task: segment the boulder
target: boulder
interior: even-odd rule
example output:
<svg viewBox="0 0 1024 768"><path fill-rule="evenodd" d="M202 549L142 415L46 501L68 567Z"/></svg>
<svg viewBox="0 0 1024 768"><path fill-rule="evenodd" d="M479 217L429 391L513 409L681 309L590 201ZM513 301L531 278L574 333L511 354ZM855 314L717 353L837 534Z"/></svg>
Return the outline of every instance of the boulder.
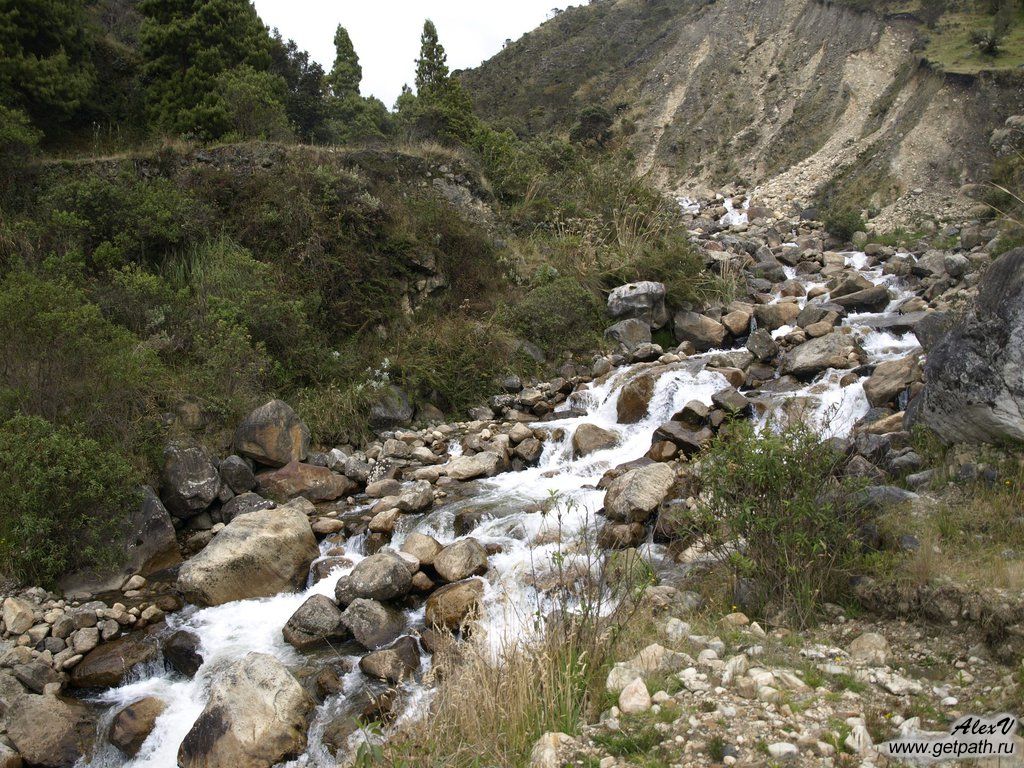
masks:
<svg viewBox="0 0 1024 768"><path fill-rule="evenodd" d="M234 493L241 494L252 490L255 486L255 476L251 467L241 456L231 455L221 461L218 468L221 479Z"/></svg>
<svg viewBox="0 0 1024 768"><path fill-rule="evenodd" d="M606 329L604 333L605 338L617 343L628 352L633 352L643 345L652 343L651 331L647 322L636 319L627 319L619 322Z"/></svg>
<svg viewBox="0 0 1024 768"><path fill-rule="evenodd" d="M849 311L870 312L880 312L886 309L891 299L889 291L885 286L873 286L873 287L845 295L837 298L833 297L831 301Z"/></svg>
<svg viewBox="0 0 1024 768"><path fill-rule="evenodd" d="M217 469L205 448L197 445L172 443L165 448L163 456L163 465L161 473L161 497L168 510L176 517L186 520L209 507L218 497L221 481Z"/></svg>
<svg viewBox="0 0 1024 768"><path fill-rule="evenodd" d="M867 632L860 635L852 641L849 647L850 656L855 661L872 666L886 666L891 651L890 646L885 637L877 633Z"/></svg>
<svg viewBox="0 0 1024 768"><path fill-rule="evenodd" d="M206 706L182 742L178 754L178 765L183 768L268 768L302 753L306 746L306 720L313 701L287 669L275 657L265 654L251 653L225 667L213 681Z"/></svg>
<svg viewBox="0 0 1024 768"><path fill-rule="evenodd" d="M221 516L224 523L230 523L237 517L251 512L276 508L276 503L252 492L247 492L235 496L223 505L221 509Z"/></svg>
<svg viewBox="0 0 1024 768"><path fill-rule="evenodd" d="M298 497L302 497L314 503L333 500L355 493L359 486L345 475L333 473L329 468L298 462L292 462L281 468L260 473L256 477L258 494L278 502L285 502Z"/></svg>
<svg viewBox="0 0 1024 768"><path fill-rule="evenodd" d="M397 387L390 385L381 390L376 403L371 406L369 419L371 426L377 429L389 429L410 424L414 416L414 410L406 393Z"/></svg>
<svg viewBox="0 0 1024 768"><path fill-rule="evenodd" d="M178 673L188 678L192 678L203 664L203 658L199 651L200 641L196 635L186 630L178 630L164 640L162 644L162 651L165 662Z"/></svg>
<svg viewBox="0 0 1024 768"><path fill-rule="evenodd" d="M666 288L663 283L651 281L641 281L620 286L612 290L608 298L608 314L614 318L635 318L644 321L652 329L662 328L668 321L669 317L665 306Z"/></svg>
<svg viewBox="0 0 1024 768"><path fill-rule="evenodd" d="M309 451L310 435L308 428L289 405L280 400L272 400L248 414L237 427L234 437L235 450L240 454L266 466L277 467L305 459Z"/></svg>
<svg viewBox="0 0 1024 768"><path fill-rule="evenodd" d="M372 650L380 648L392 642L405 631L406 623L403 614L398 610L369 599L358 598L351 601L343 613L342 618L356 640L366 648Z"/></svg>
<svg viewBox="0 0 1024 768"><path fill-rule="evenodd" d="M978 295L966 316L928 350L923 397L919 417L945 440L952 442L979 442L988 443L1019 442L1024 440L1024 322L1024 248L1017 248L1004 253L991 264L978 286Z"/></svg>
<svg viewBox="0 0 1024 768"><path fill-rule="evenodd" d="M794 348L784 356L781 368L782 375L793 375L799 377L811 377L830 368L847 369L857 366L860 355L860 349L855 340L851 335L836 331L818 338L812 339Z"/></svg>
<svg viewBox="0 0 1024 768"><path fill-rule="evenodd" d="M795 324L800 313L800 306L794 302L779 302L773 304L759 305L755 307L754 314L758 327L771 331L787 326L791 326Z"/></svg>
<svg viewBox="0 0 1024 768"><path fill-rule="evenodd" d="M8 738L27 764L44 768L65 768L76 764L79 759L87 754L94 737L94 724L85 706L77 701L49 695L27 694L18 698L16 706L10 708L6 714Z"/></svg>
<svg viewBox="0 0 1024 768"><path fill-rule="evenodd" d="M769 331L763 328L759 328L749 335L746 345L747 350L751 352L758 361L762 362L766 362L775 357L779 349L778 345L772 337Z"/></svg>
<svg viewBox="0 0 1024 768"><path fill-rule="evenodd" d="M417 558L422 565L431 566L438 553L442 550L442 545L435 539L431 536L416 532L408 534L401 547L401 551L412 555Z"/></svg>
<svg viewBox="0 0 1024 768"><path fill-rule="evenodd" d="M0 768L23 768L24 764L21 756L12 748L2 741L0 741Z"/></svg>
<svg viewBox="0 0 1024 768"><path fill-rule="evenodd" d="M108 737L109 742L129 758L134 758L153 729L157 719L167 708L167 704L157 697L148 697L128 705L117 713L112 721Z"/></svg>
<svg viewBox="0 0 1024 768"><path fill-rule="evenodd" d="M84 657L73 669L70 676L70 684L76 688L106 688L115 687L123 683L129 673L138 665L150 662L157 658L160 650L158 640L154 631L137 632L98 646L89 652Z"/></svg>
<svg viewBox="0 0 1024 768"><path fill-rule="evenodd" d="M649 375L642 375L633 378L622 387L616 404L617 418L618 422L624 424L632 424L640 422L647 415L649 405L655 389L656 377Z"/></svg>
<svg viewBox="0 0 1024 768"><path fill-rule="evenodd" d="M443 586L431 594L426 603L425 614L427 626L446 629L450 631L458 631L465 622L476 617L481 609L484 593L484 582L477 577Z"/></svg>
<svg viewBox="0 0 1024 768"><path fill-rule="evenodd" d="M713 438L713 434L709 428L703 427L695 430L690 428L686 423L674 420L662 424L655 432L654 440L671 442L679 448L685 456L690 456L702 450Z"/></svg>
<svg viewBox="0 0 1024 768"><path fill-rule="evenodd" d="M9 597L4 600L2 613L5 627L11 635L20 635L25 633L35 624L33 606L21 598Z"/></svg>
<svg viewBox="0 0 1024 768"><path fill-rule="evenodd" d="M308 517L297 505L288 505L277 509L257 511L235 518L198 554L186 562L179 571L178 588L189 601L198 605L211 606L238 600L273 596L280 592L301 588L305 583L311 562L320 555Z"/></svg>
<svg viewBox="0 0 1024 768"><path fill-rule="evenodd" d="M383 552L366 557L354 567L348 578L348 589L353 597L375 600L388 600L404 596L411 588L411 574L403 560L391 552Z"/></svg>
<svg viewBox="0 0 1024 768"><path fill-rule="evenodd" d="M486 550L476 539L466 538L457 541L443 548L434 559L433 565L439 576L447 582L461 581L475 575L481 575L486 572L488 564Z"/></svg>
<svg viewBox="0 0 1024 768"><path fill-rule="evenodd" d="M491 477L498 474L504 464L502 457L495 453L486 451L477 454L460 456L452 460L445 465L444 470L448 477L456 480L465 481L482 477Z"/></svg>
<svg viewBox="0 0 1024 768"><path fill-rule="evenodd" d="M572 438L573 453L577 457L582 457L598 451L608 449L617 445L619 439L617 434L613 432L594 425L585 423L578 426L575 431Z"/></svg>
<svg viewBox="0 0 1024 768"><path fill-rule="evenodd" d="M611 520L619 522L645 522L650 518L667 496L675 481L675 473L671 467L665 464L654 463L649 465L628 471L611 482L605 494L604 507L605 515Z"/></svg>
<svg viewBox="0 0 1024 768"><path fill-rule="evenodd" d="M420 655L418 646L415 638L407 636L401 638L390 646L369 653L362 657L359 663L360 670L368 676L394 684L411 677L420 667Z"/></svg>
<svg viewBox="0 0 1024 768"><path fill-rule="evenodd" d="M914 354L894 360L884 361L877 366L872 374L864 383L864 390L870 404L874 407L880 407L888 403L913 383L920 380L921 374L918 355Z"/></svg>
<svg viewBox="0 0 1024 768"><path fill-rule="evenodd" d="M322 595L313 595L304 602L288 620L283 629L284 640L298 650L305 650L333 640L345 641L350 635L348 628L343 622L342 611L329 597Z"/></svg>
<svg viewBox="0 0 1024 768"><path fill-rule="evenodd" d="M674 336L679 343L690 342L696 351L702 352L715 348L721 347L726 339L727 333L725 326L721 323L698 313L690 311L684 311L676 314L674 320Z"/></svg>

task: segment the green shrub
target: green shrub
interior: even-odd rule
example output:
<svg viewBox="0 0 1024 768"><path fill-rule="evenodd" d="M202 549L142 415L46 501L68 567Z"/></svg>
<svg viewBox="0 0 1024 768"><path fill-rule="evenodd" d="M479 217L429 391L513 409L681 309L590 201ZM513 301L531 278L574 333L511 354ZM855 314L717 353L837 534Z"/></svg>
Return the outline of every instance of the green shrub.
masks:
<svg viewBox="0 0 1024 768"><path fill-rule="evenodd" d="M117 453L69 428L57 427L39 417L17 416L0 425L0 561L20 583L51 586L60 575L91 567L102 568L111 564L116 553L110 544L128 517L132 505L137 503L137 478L129 462Z"/></svg>
<svg viewBox="0 0 1024 768"><path fill-rule="evenodd" d="M801 424L777 432L768 427L758 434L749 422L734 422L724 429L701 457L699 476L703 487L702 504L694 521L701 531L713 531L712 547L728 559L737 576L750 583L756 608L778 611L800 627L813 621L822 603L840 601L848 596L850 578L864 563L858 533L865 519L849 502L856 497L857 486L840 476L843 456L832 451L815 431Z"/></svg>
<svg viewBox="0 0 1024 768"><path fill-rule="evenodd" d="M867 225L860 213L849 208L833 208L826 211L823 218L825 230L842 241L849 242L856 231L866 231Z"/></svg>
<svg viewBox="0 0 1024 768"><path fill-rule="evenodd" d="M13 410L39 416L59 424L83 424L90 434L132 443L147 427L157 413L155 398L167 390L166 372L154 351L143 345L130 331L107 320L95 303L89 302L82 289L63 279L47 280L25 271L13 271L0 282L0 404L9 416Z"/></svg>
<svg viewBox="0 0 1024 768"><path fill-rule="evenodd" d="M233 140L244 139L261 139L277 141L287 141L295 138L289 123L285 106L288 96L286 83L282 77L265 71L258 71L249 66L240 66L221 73L217 78L217 91L225 111L229 138Z"/></svg>
<svg viewBox="0 0 1024 768"><path fill-rule="evenodd" d="M518 302L504 308L499 314L499 318L512 332L552 354L565 350L580 351L596 347L600 342L600 335L605 323L601 305L595 295L576 280L568 277L557 277L532 289Z"/></svg>

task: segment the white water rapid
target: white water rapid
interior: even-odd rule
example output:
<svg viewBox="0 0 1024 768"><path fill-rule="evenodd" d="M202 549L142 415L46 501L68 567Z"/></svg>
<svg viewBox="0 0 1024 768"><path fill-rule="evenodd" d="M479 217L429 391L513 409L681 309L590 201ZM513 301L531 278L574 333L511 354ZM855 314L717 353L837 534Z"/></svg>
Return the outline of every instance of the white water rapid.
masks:
<svg viewBox="0 0 1024 768"><path fill-rule="evenodd" d="M657 383L647 416L639 424L621 425L616 421L616 403L622 386L640 370L650 370L650 364L620 368L604 379L572 395L564 407L585 411L587 415L538 424L552 431L538 466L476 482L470 496L420 516L406 515L391 544L397 549L412 530L430 534L444 544L454 541L453 518L466 505L488 513L470 534L484 544L500 544L501 552L491 556L482 630L495 642L532 633L537 609L543 598L527 576L548 566L557 547L549 530L560 525L563 535L592 530L588 523L602 506L603 493L595 488L605 470L641 457L650 449L653 432L691 399L710 404L712 395L729 386L721 374L703 370L708 359L726 350L717 350L666 366ZM185 627L200 637L203 665L193 680L184 679L156 663L133 672L133 681L103 693L95 700L109 707L100 725L100 745L90 762L80 764L97 768L168 768L176 765L178 747L203 709L211 681L223 664L254 650L273 655L289 665L300 666L303 657L282 640L282 627L295 610L313 593L333 596L335 583L349 569L338 569L300 593L237 602L206 609L188 608L168 618L168 632ZM846 435L869 408L862 382L839 384L850 371L829 370L799 389L751 395L764 410L757 418L761 424L794 400L806 405L803 417L835 435ZM124 706L149 695L160 698L168 705L136 758L129 761L102 737L114 713ZM355 664L344 680L344 691L326 700L314 713L307 752L289 766L333 766L337 763L320 741L324 726L343 708L346 697L369 683ZM867 322L879 315L851 315L843 323L851 327L873 363L915 350L918 341L912 335L873 330ZM570 440L575 426L585 422L617 432L619 445L575 460ZM876 285L887 285L895 296L887 313L910 295L895 279L869 267L864 253L848 253L845 261ZM404 717L424 715L431 692L414 682L409 685ZM354 564L363 558L361 535L348 540L345 554ZM559 494L556 508L546 513L525 510L549 499L552 492ZM820 284L820 276L799 277L791 269L787 275L811 288ZM408 613L410 627L423 626L422 609ZM662 548L647 544L649 555L657 562ZM746 218L726 201L730 216ZM429 668L429 656L424 656L423 669Z"/></svg>

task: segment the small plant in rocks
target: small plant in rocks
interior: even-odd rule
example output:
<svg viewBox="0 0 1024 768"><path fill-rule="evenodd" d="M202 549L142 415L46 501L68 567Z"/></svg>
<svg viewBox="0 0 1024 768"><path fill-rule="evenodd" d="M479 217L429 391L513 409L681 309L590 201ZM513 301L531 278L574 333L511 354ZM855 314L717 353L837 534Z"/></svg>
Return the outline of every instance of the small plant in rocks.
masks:
<svg viewBox="0 0 1024 768"><path fill-rule="evenodd" d="M802 627L812 622L825 602L839 602L847 597L852 576L862 570L867 563L858 535L867 514L856 505L857 484L840 476L843 457L830 449L817 433L803 425L793 425L779 431L767 428L758 433L748 422L735 422L722 431L703 456L699 473L704 491L696 515L700 528L711 532L708 544L734 572L735 579L745 585L748 607L768 611Z"/></svg>

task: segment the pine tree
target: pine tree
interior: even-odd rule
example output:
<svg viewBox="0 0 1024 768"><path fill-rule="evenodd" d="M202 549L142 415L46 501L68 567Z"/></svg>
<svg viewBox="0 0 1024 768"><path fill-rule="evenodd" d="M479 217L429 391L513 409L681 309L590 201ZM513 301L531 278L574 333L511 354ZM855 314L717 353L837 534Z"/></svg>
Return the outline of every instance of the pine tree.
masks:
<svg viewBox="0 0 1024 768"><path fill-rule="evenodd" d="M440 44L437 30L433 22L427 18L424 24L421 40L421 48L420 55L416 62L416 72L415 83L418 94L423 96L432 91L440 91L446 86L449 80L449 74L444 47Z"/></svg>
<svg viewBox="0 0 1024 768"><path fill-rule="evenodd" d="M20 0L0 4L0 101L8 108L24 111L38 128L51 135L66 125L80 108L93 87L95 75L90 58L90 39L87 33L83 0Z"/></svg>
<svg viewBox="0 0 1024 768"><path fill-rule="evenodd" d="M343 97L350 95L358 95L362 74L361 66L350 37L347 31L343 26L339 25L334 36L334 42L336 50L336 58L332 69L327 78L327 82L334 96Z"/></svg>
<svg viewBox="0 0 1024 768"><path fill-rule="evenodd" d="M138 7L145 17L141 33L141 46L145 61L144 74L148 84L147 104L151 120L156 127L176 133L193 133L205 138L217 138L230 129L226 108L217 91L217 79L223 72L245 65L256 71L269 71L271 64L271 37L249 0L142 0Z"/></svg>

